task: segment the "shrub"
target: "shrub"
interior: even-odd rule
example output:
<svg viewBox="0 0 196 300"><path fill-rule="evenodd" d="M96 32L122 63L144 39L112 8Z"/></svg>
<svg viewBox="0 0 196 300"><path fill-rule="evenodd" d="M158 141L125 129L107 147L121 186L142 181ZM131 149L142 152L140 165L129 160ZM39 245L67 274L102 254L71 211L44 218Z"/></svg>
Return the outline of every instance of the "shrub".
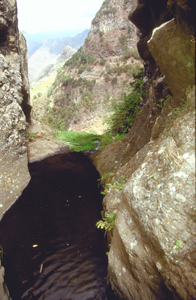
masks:
<svg viewBox="0 0 196 300"><path fill-rule="evenodd" d="M105 74L104 78L106 82L109 82L110 80L110 76L107 74Z"/></svg>
<svg viewBox="0 0 196 300"><path fill-rule="evenodd" d="M122 33L119 39L119 42L123 45L125 45L127 41L127 39L125 35L123 34Z"/></svg>
<svg viewBox="0 0 196 300"><path fill-rule="evenodd" d="M80 74L84 72L86 68L85 64L84 66L83 64L78 70L78 74Z"/></svg>
<svg viewBox="0 0 196 300"><path fill-rule="evenodd" d="M113 77L112 80L112 85L118 84L117 83L117 77Z"/></svg>
<svg viewBox="0 0 196 300"><path fill-rule="evenodd" d="M109 126L110 128L110 132L119 133L127 133L133 124L137 115L141 108L141 98L143 93L142 89L143 83L143 70L140 70L137 75L134 75L134 81L130 84L133 88L132 92L128 94L124 93L121 98L120 102L114 101L112 107L113 111L113 115L108 119Z"/></svg>
<svg viewBox="0 0 196 300"><path fill-rule="evenodd" d="M106 59L105 58L101 58L100 63L102 65L104 65L106 63Z"/></svg>
<svg viewBox="0 0 196 300"><path fill-rule="evenodd" d="M56 80L55 80L50 88L47 93L47 97L49 97L53 94L54 90L57 88L57 84L58 85Z"/></svg>
<svg viewBox="0 0 196 300"><path fill-rule="evenodd" d="M127 95L124 93L122 97L122 101L123 102L119 103L114 102L113 106L114 112L109 121L110 129L112 132L119 133L128 132L129 128L134 124L135 118L139 111L140 110L141 94L136 92L132 93Z"/></svg>
<svg viewBox="0 0 196 300"><path fill-rule="evenodd" d="M92 105L92 94L90 90L86 90L82 97L82 99L80 105L81 105L87 109L91 111L93 106Z"/></svg>

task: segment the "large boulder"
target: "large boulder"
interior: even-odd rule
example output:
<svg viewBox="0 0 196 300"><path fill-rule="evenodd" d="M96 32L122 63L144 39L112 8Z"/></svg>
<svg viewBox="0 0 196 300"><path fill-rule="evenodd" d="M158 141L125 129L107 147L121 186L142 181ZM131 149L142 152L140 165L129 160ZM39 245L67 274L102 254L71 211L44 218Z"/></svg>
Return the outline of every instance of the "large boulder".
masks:
<svg viewBox="0 0 196 300"><path fill-rule="evenodd" d="M139 29L138 34L139 38L138 49L141 56L145 61L145 68L144 85L147 92L143 100L143 106L132 127L123 140L113 144L98 152L92 158L102 176L108 178L107 192L103 201L104 213L112 214L116 213L114 230L108 233L109 245L110 249L108 259L108 278L112 288L122 300L143 300L147 299L160 300L173 299L182 300L196 300L195 241L196 237L195 200L195 115L194 111L195 103L195 90L193 86L195 77L193 44L194 40L193 19L193 10L186 0L174 0L158 2L153 0L139 0L137 8L129 17Z"/></svg>
<svg viewBox="0 0 196 300"><path fill-rule="evenodd" d="M127 181L122 192L109 191L104 200L105 210L109 213L117 212L114 232L108 258L109 262L108 273L112 287L119 294L122 299L155 299L195 299L196 292L195 275L195 241L196 237L195 212L195 191L194 187L195 171L195 159L194 146L195 142L194 119L195 115L193 111L189 111L176 119L164 132L161 137L148 144L143 148L124 166L117 172L113 180L121 182L121 175L125 176Z"/></svg>
<svg viewBox="0 0 196 300"><path fill-rule="evenodd" d="M193 35L190 30L185 30L184 25L183 27L179 24L173 19L169 21L162 24L161 26L157 27L153 30L151 38L147 42L150 52L153 57L158 64L161 70L165 77L164 79L168 86L174 98L173 106L177 106L181 102L183 102L186 98L186 91L188 87L194 85L195 81L194 71L195 65L195 44Z"/></svg>

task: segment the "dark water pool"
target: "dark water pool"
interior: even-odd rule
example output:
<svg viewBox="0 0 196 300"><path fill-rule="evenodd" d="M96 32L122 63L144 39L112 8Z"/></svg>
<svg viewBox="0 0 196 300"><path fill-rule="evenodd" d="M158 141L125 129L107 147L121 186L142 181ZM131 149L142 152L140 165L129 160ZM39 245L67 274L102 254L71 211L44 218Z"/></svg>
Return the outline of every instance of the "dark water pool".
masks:
<svg viewBox="0 0 196 300"><path fill-rule="evenodd" d="M103 233L95 228L96 221L101 218L100 214L102 207L98 184L99 175L87 157L81 153L65 153L38 162L32 163L29 167L32 178L30 183L20 198L5 215L0 224L0 242L3 246L5 252L3 261L6 271L5 279L13 300L25 299L70 300L98 300L115 299L114 295L106 289L107 263L106 248L106 242L103 237Z"/></svg>

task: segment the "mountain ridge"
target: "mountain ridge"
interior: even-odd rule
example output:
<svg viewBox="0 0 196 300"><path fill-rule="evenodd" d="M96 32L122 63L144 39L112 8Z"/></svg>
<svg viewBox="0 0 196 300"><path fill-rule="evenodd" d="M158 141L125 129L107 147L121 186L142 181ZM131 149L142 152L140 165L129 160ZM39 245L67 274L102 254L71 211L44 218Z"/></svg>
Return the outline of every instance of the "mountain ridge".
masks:
<svg viewBox="0 0 196 300"><path fill-rule="evenodd" d="M29 57L29 77L31 82L35 81L39 79L39 74L43 72L44 70L48 65L55 64L58 55L59 55L63 52L64 48L69 45L69 46L73 48L72 54L73 54L75 50L76 50L83 45L85 39L89 31L88 29L87 29L82 32L74 36L70 37L59 37L56 39L45 39L41 42L35 42L27 41Z"/></svg>
<svg viewBox="0 0 196 300"><path fill-rule="evenodd" d="M93 20L91 29L86 39L83 47L79 48L77 52L64 65L58 72L57 76L54 83L49 89L45 107L46 111L42 109L45 121L47 117L50 124L61 128L72 130L92 130L86 127L85 122L93 124L92 118L100 120L103 125L105 116L112 113L105 108L111 105L112 99L120 97L125 92L130 92L130 82L134 75L142 66L142 62L138 54L136 46L137 40L136 29L134 25L129 22L128 17L129 12L135 7L135 0L129 1L119 0L118 2L114 0L106 0ZM36 96L35 106L40 101ZM98 123L100 129L103 126ZM39 106L39 112L41 111Z"/></svg>

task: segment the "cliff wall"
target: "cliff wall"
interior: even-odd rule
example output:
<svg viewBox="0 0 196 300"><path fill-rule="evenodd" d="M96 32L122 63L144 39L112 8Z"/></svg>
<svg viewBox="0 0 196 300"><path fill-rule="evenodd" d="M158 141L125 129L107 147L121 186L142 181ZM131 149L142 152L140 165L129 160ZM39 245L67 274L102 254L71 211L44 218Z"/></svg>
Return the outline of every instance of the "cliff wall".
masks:
<svg viewBox="0 0 196 300"><path fill-rule="evenodd" d="M87 131L93 131L97 129L97 133L102 133L106 126L104 122L110 113L108 108L111 108L111 103L114 98L118 101L122 94L130 91L130 82L135 74L143 66L136 47L137 40L136 29L134 25L130 23L128 18L129 12L133 10L136 4L135 0L127 1L121 0L117 1L113 0L105 0L102 6L93 20L89 34L85 41L84 46L77 51L72 57L59 71L55 80L49 91L48 96L41 108L39 106L39 114L46 106L47 113L43 111L43 115L47 115L47 119L53 126L65 129L78 131L82 130ZM38 96L33 102L33 106L40 105L41 100Z"/></svg>
<svg viewBox="0 0 196 300"><path fill-rule="evenodd" d="M113 232L108 232L109 245L110 249L108 257L108 271L109 281L113 289L121 299L137 300L152 299L156 300L165 299L196 299L195 270L195 242L196 234L195 213L196 209L195 204L195 130L194 125L195 109L195 44L193 24L193 8L190 1L162 1L162 5L156 1L150 0L143 1L139 0L135 11L130 14L129 18L138 28L138 50L145 63L145 70L144 85L146 93L143 99L143 107L130 131L122 141L113 144L101 151L94 154L92 158L103 178L107 178L106 193L103 203L105 215L116 213L115 225Z"/></svg>
<svg viewBox="0 0 196 300"><path fill-rule="evenodd" d="M27 164L26 130L27 122L30 122L29 88L26 41L21 33L19 33L17 19L17 8L15 0L1 0L0 3L0 121L0 207L0 221L5 212L18 198L30 180ZM5 300L10 299L8 290L4 282L4 268L1 264L1 256L0 259L0 299ZM0 249L0 253L2 256L2 249Z"/></svg>
<svg viewBox="0 0 196 300"><path fill-rule="evenodd" d="M30 120L29 89L26 42L22 34L18 30L16 1L10 1L2 0L0 3L0 89L0 96L1 100L0 107L0 184L0 219L2 218L3 214L19 196L28 183L30 178L27 165L26 131L27 124Z"/></svg>

